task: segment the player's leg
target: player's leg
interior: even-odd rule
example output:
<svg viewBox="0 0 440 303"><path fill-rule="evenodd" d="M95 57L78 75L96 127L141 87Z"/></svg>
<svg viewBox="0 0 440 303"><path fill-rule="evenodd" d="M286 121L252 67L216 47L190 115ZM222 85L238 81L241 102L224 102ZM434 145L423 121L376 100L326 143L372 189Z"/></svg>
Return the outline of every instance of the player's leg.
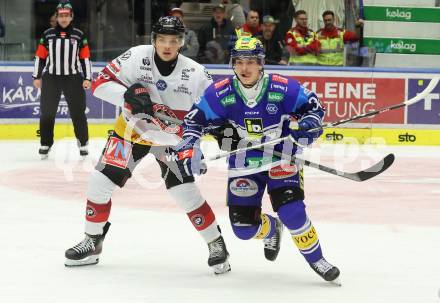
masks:
<svg viewBox="0 0 440 303"><path fill-rule="evenodd" d="M111 198L113 191L116 186L123 187L128 179L130 178L134 169L141 159L148 153L150 146L135 144L124 140L116 134L111 134L109 138L94 172L93 172L89 181L87 193L85 231L85 236L84 240L66 251L65 266L75 266L95 264L99 262L99 256L102 250L102 243L109 228L110 224L108 221L112 205Z"/></svg>
<svg viewBox="0 0 440 303"><path fill-rule="evenodd" d="M229 208L229 215L231 224L235 235L242 240L255 239L262 239L266 243L272 242L273 238L280 235L282 226L278 219L270 215L261 212L261 203L266 184L263 173L256 174L243 177L228 178L228 194L227 201ZM272 261L275 260L279 250L279 243L277 251L269 251L265 248L265 258Z"/></svg>
<svg viewBox="0 0 440 303"><path fill-rule="evenodd" d="M170 168L164 162L157 160L161 168L163 178L168 191L180 207L187 215L192 224L208 245L209 252L208 265L213 269L216 274L220 274L230 271L230 266L228 260L229 255L219 226L216 221L215 215L212 209L208 203L203 197L194 181L194 177L183 177L183 179L179 179ZM159 159L161 153L164 153L164 150L157 150L153 152Z"/></svg>
<svg viewBox="0 0 440 303"><path fill-rule="evenodd" d="M326 261L323 256L317 232L311 221L308 217L305 208L304 200L303 171L295 169L282 170L279 166L270 170L268 174L268 190L274 211L276 211L281 221L288 229L296 246L309 264L319 275L327 281L334 281L339 275L339 269Z"/></svg>
<svg viewBox="0 0 440 303"><path fill-rule="evenodd" d="M88 133L88 129L87 118L85 113L86 107L86 98L85 91L82 86L82 77L78 75L69 76L69 80L63 83L63 92L65 96L68 106L73 125L76 138L77 138L81 156L85 156L88 155L87 145L89 138Z"/></svg>
<svg viewBox="0 0 440 303"><path fill-rule="evenodd" d="M53 144L54 140L54 130L55 118L57 111L61 95L61 88L58 79L54 76L48 75L44 75L42 81L40 108L40 119L39 123L40 135L40 145L39 153L43 159L47 158L50 149Z"/></svg>

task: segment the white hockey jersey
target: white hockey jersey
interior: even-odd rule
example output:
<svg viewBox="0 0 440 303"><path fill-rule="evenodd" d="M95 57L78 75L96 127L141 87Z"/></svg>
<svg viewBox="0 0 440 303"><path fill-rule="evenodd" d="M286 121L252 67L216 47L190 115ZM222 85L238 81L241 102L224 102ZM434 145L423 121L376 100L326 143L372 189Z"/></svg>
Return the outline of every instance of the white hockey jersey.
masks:
<svg viewBox="0 0 440 303"><path fill-rule="evenodd" d="M162 76L154 63L154 47L150 45L140 45L130 49L109 63L99 74L92 87L94 96L118 106L122 107L124 102L124 94L127 88L136 83L140 83L148 89L153 105L153 110L182 120L185 115L190 109L196 99L202 95L204 91L212 82L212 77L204 67L196 62L180 54L173 72L167 76ZM154 123L148 123L143 120L136 123L135 132L130 132L131 140L139 141L139 134L143 142L136 142L141 144L175 145L180 141L180 127L169 127L156 118ZM120 116L116 123L115 130L118 135L127 139L125 134L127 130L127 122L132 118L130 113L124 112L124 116Z"/></svg>

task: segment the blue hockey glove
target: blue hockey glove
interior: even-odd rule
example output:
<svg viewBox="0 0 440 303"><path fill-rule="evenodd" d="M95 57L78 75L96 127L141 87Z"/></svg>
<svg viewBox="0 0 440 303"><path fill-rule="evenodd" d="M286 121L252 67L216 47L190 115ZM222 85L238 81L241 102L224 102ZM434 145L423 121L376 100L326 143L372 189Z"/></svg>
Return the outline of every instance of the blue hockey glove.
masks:
<svg viewBox="0 0 440 303"><path fill-rule="evenodd" d="M199 146L199 138L191 137L187 137L179 144L175 148L177 159L177 166L183 178L184 177L206 174L207 170L207 167L203 160L204 160L203 154Z"/></svg>
<svg viewBox="0 0 440 303"><path fill-rule="evenodd" d="M300 146L307 146L313 143L323 132L321 123L318 119L313 116L309 116L302 119L298 122L298 129L291 129L290 135L296 143ZM313 129L317 129L313 131L309 131Z"/></svg>

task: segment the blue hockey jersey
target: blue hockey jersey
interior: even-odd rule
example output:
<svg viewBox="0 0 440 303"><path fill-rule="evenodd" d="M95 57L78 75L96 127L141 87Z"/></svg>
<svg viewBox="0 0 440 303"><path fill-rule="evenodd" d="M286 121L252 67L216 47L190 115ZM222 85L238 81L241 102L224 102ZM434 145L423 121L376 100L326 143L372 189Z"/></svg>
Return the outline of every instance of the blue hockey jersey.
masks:
<svg viewBox="0 0 440 303"><path fill-rule="evenodd" d="M213 83L205 91L204 95L198 99L184 119L184 138L191 136L195 138L200 138L206 130L220 126L228 122L236 128L240 138L250 141L270 140L289 135L291 131L289 125L293 119L299 122L305 119L313 119L320 126L322 122L325 112L316 94L299 84L296 80L276 74L270 74L262 79L262 88L260 94L250 102L245 97L235 77L226 78ZM247 152L243 161L237 161L235 156L229 158L230 169L240 166L255 166L257 162L261 163L268 159L263 159L263 151L252 150ZM280 144L274 147L277 151L282 151L283 146ZM322 133L320 131L315 139Z"/></svg>

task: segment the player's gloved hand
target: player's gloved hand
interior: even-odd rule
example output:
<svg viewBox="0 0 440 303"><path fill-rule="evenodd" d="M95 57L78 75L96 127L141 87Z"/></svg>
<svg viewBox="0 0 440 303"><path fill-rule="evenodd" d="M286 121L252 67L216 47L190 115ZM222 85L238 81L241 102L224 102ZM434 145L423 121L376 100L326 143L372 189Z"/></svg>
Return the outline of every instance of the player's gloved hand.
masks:
<svg viewBox="0 0 440 303"><path fill-rule="evenodd" d="M321 122L317 119L313 117L306 117L303 119L299 120L297 129L291 129L290 133L290 137L295 141L297 145L302 146L307 146L311 144L323 133L322 126Z"/></svg>
<svg viewBox="0 0 440 303"><path fill-rule="evenodd" d="M153 105L147 88L138 83L136 83L129 87L124 94L124 108L129 111L134 115L142 113L147 114L153 117L154 114L153 109Z"/></svg>
<svg viewBox="0 0 440 303"><path fill-rule="evenodd" d="M237 130L229 123L227 123L216 129L212 129L209 133L215 138L218 143L220 149L226 151L230 152L228 151L236 150L241 139L238 134Z"/></svg>
<svg viewBox="0 0 440 303"><path fill-rule="evenodd" d="M200 139L193 137L187 137L174 148L177 154L177 166L183 178L184 177L206 174L207 170L207 167L204 161L204 157L202 152L198 145Z"/></svg>

